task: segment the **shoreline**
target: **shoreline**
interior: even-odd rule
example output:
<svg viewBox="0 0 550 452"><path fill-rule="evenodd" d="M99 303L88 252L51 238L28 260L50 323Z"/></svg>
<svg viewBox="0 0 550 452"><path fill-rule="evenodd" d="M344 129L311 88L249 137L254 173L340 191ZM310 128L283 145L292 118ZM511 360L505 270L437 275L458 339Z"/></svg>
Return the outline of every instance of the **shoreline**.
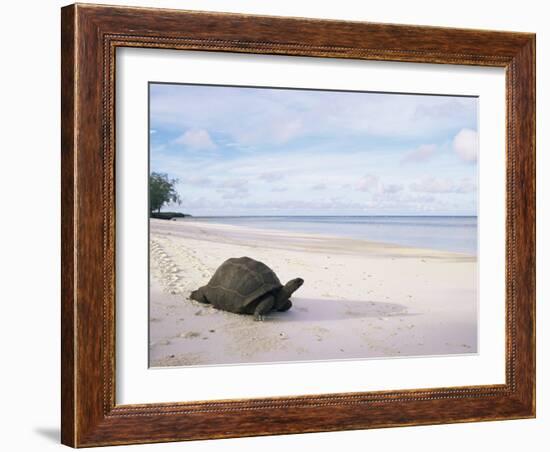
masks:
<svg viewBox="0 0 550 452"><path fill-rule="evenodd" d="M330 236L250 228L204 222L150 220L151 282L150 313L150 366L159 367L309 361L477 353L477 260L475 256L391 245ZM293 296L293 307L287 312L268 315L265 322L255 322L252 317L224 312L188 299L190 291L207 283L216 268L227 258L246 255L266 263L275 271L283 283L295 277L304 277L305 283Z"/></svg>
<svg viewBox="0 0 550 452"><path fill-rule="evenodd" d="M283 229L256 228L246 225L232 225L192 219L169 222L156 219L150 219L150 230L155 229L156 233L164 232L185 237L196 238L197 232L208 230L209 234L204 234L204 240L220 239L240 241L244 243L264 242L265 246L278 246L282 248L291 247L303 247L310 251L327 251L321 246L323 241L330 242L330 245L324 245L330 249L341 251L355 251L361 254L366 252L381 257L414 257L423 256L444 259L460 259L477 261L477 256L473 254L409 246L394 243L320 233L282 230ZM180 229L172 227L173 223L187 225ZM273 239L282 241L282 243L272 242Z"/></svg>

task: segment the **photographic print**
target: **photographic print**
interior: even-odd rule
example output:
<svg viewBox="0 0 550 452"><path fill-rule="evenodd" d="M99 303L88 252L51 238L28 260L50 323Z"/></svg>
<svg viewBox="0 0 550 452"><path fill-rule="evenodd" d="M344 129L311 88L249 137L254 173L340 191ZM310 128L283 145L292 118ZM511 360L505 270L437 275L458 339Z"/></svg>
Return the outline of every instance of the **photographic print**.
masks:
<svg viewBox="0 0 550 452"><path fill-rule="evenodd" d="M149 367L193 366L474 354L478 352L477 228L478 220L478 97L465 96L161 83L149 83Z"/></svg>

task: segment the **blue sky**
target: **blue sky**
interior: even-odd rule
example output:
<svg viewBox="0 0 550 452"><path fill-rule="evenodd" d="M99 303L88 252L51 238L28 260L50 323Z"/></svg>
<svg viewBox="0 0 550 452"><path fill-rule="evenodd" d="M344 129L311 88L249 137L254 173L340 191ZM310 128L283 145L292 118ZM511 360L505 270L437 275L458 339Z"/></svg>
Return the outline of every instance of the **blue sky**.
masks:
<svg viewBox="0 0 550 452"><path fill-rule="evenodd" d="M166 173L179 180L177 188L183 201L181 205L167 207L197 216L206 215L476 215L477 195L477 98L461 97L211 86L163 84L150 84L150 171Z"/></svg>

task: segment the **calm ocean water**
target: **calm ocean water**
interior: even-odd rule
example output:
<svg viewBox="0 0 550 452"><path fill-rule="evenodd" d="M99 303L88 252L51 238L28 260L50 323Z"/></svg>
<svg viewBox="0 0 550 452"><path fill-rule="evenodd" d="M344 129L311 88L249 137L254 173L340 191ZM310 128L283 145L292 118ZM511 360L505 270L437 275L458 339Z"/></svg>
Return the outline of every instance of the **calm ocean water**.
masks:
<svg viewBox="0 0 550 452"><path fill-rule="evenodd" d="M288 231L324 234L383 242L415 247L465 253L477 255L477 217L455 216L242 216L240 217L194 217L183 221L205 221L215 223Z"/></svg>

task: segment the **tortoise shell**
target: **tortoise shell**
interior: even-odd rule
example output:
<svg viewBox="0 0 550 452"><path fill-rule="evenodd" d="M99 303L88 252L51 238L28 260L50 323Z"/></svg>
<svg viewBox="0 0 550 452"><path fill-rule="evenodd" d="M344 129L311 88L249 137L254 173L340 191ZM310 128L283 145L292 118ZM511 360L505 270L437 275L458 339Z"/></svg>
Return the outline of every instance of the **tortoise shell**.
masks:
<svg viewBox="0 0 550 452"><path fill-rule="evenodd" d="M247 257L227 259L216 271L207 285L203 287L204 294L210 303L216 308L235 313L246 313L257 300L268 293L278 291L282 286L276 274L266 264Z"/></svg>

